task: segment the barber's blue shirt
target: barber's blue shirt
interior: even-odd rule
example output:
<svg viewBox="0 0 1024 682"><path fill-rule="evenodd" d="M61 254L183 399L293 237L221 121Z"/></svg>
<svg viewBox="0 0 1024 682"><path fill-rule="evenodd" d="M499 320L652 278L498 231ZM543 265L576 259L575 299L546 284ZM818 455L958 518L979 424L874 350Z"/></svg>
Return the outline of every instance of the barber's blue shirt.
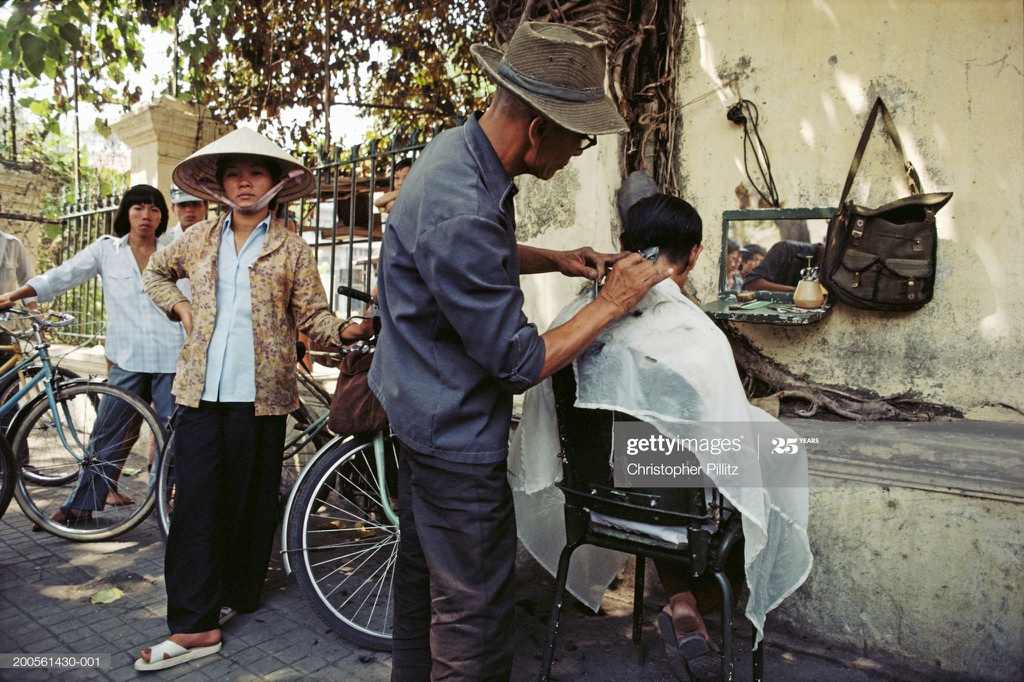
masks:
<svg viewBox="0 0 1024 682"><path fill-rule="evenodd" d="M522 310L523 296L520 286L513 200L516 189L479 125L476 114L462 127L443 132L424 149L403 185L388 221L379 258L378 285L383 328L369 378L371 387L383 403L395 434L411 448L446 460L489 464L506 458L514 393L521 393L538 380L546 352L536 327L528 322Z"/></svg>
<svg viewBox="0 0 1024 682"><path fill-rule="evenodd" d="M258 225L250 235L241 250L236 254L235 242L231 226L232 214L224 220L217 266L218 280L217 284L215 325L208 349L205 385L201 400L215 402L255 402L255 358L250 281L250 269L260 252L268 231L270 216Z"/></svg>

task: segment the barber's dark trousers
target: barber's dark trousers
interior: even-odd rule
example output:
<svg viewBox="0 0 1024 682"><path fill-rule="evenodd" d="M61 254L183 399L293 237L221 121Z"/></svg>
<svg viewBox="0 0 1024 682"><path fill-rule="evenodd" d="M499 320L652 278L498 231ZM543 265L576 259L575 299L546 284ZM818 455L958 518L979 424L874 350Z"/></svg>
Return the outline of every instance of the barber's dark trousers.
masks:
<svg viewBox="0 0 1024 682"><path fill-rule="evenodd" d="M511 491L507 480L506 463L482 464L453 463L413 451L403 444L400 448L398 497L401 537L397 566L392 671L393 682L508 680L511 675L514 635L516 530Z"/></svg>
<svg viewBox="0 0 1024 682"><path fill-rule="evenodd" d="M175 429L175 500L165 557L166 586L168 597L168 625L171 633L204 632L218 628L220 607L229 606L244 614L257 609L266 575L276 526L281 467L286 424L286 416L255 416L253 403L215 403L203 401L198 408L182 408Z"/></svg>

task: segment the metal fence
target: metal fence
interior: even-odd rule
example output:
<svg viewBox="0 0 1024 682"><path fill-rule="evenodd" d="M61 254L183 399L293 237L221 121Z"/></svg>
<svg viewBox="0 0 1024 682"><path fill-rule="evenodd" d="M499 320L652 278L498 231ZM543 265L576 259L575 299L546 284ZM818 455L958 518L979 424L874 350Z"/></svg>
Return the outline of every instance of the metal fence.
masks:
<svg viewBox="0 0 1024 682"><path fill-rule="evenodd" d="M337 286L343 285L364 291L371 291L376 275L376 261L386 216L372 205L375 194L393 189L395 167L403 158L413 160L436 132L399 134L388 141L374 140L347 149L335 148L321 152L309 165L317 179L317 191L312 197L280 207L280 216L288 218L288 227L299 232L314 251L323 283L333 311L344 318L360 311L363 305L337 294ZM61 218L61 230L54 256L56 264L63 263L104 234L113 234L113 222L123 190L114 196L68 206ZM58 342L75 344L105 341L102 324L105 320L102 286L97 278L60 295L53 304L53 308L76 312L82 319L82 324L56 338Z"/></svg>

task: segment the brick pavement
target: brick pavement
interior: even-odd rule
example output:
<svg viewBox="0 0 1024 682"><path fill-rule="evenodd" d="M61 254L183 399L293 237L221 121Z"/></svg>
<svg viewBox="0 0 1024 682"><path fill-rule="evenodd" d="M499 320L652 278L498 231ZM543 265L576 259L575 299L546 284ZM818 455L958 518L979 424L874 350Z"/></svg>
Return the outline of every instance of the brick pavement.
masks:
<svg viewBox="0 0 1024 682"><path fill-rule="evenodd" d="M305 602L293 579L284 576L280 561L274 558L265 588L263 608L253 614L235 617L225 629L225 647L220 654L156 673L140 674L132 666L138 651L166 638L163 572L163 543L153 518L113 542L78 543L33 531L15 502L0 523L0 653L58 653L111 654L111 667L101 670L0 670L2 680L134 680L351 680L355 682L376 682L390 679L390 657L386 653L366 651L349 644L320 621ZM563 609L554 679L599 681L646 680L657 682L672 680L653 622L664 597L653 587L648 595L645 640L648 650L646 664L637 666L635 650L629 642L631 585L610 590L598 616L568 602ZM523 552L519 564L515 682L537 678L554 581ZM793 654L770 647L767 659L768 680L858 682L882 678L810 656ZM107 605L92 605L90 596L109 585L122 589L124 596ZM738 654L738 679L749 679L749 653Z"/></svg>

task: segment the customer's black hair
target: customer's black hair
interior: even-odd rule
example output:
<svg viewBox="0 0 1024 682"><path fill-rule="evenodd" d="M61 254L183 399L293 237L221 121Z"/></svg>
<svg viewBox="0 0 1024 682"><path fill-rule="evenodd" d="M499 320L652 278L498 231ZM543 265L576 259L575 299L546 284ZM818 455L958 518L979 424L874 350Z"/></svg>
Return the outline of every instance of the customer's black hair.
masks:
<svg viewBox="0 0 1024 682"><path fill-rule="evenodd" d="M142 184L133 186L126 191L122 198L112 226L117 237L122 237L128 234L130 230L129 211L132 206L143 204L151 204L157 206L161 212L161 220L155 232L155 237L160 237L166 230L169 215L166 202L161 192L157 188Z"/></svg>
<svg viewBox="0 0 1024 682"><path fill-rule="evenodd" d="M638 201L629 209L620 239L623 250L639 252L656 245L672 262L682 268L689 267L689 257L693 247L701 244L703 234L701 217L693 206L681 198L665 194L655 194Z"/></svg>

